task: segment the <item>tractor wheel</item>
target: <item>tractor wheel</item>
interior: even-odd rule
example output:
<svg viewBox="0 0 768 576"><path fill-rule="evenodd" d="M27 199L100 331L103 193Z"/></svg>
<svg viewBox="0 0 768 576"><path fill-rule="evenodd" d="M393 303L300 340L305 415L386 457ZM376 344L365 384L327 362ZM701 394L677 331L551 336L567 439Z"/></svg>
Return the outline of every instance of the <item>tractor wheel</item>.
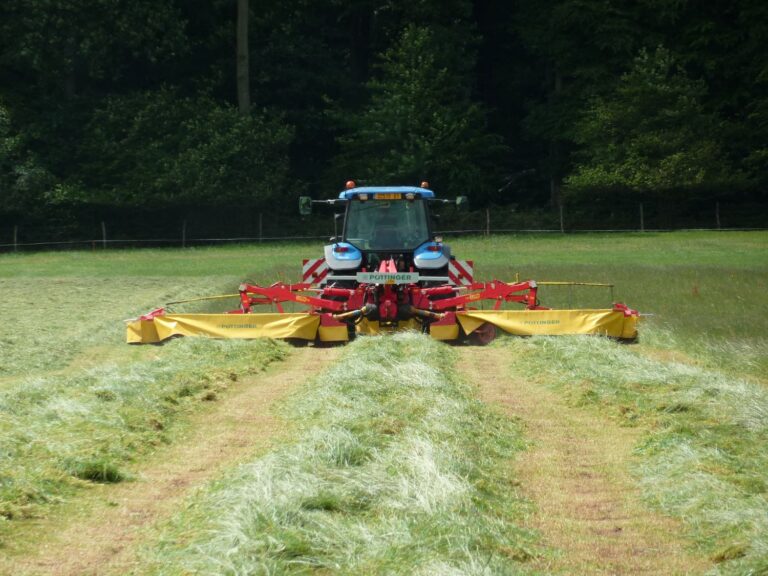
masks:
<svg viewBox="0 0 768 576"><path fill-rule="evenodd" d="M496 326L487 322L482 324L475 330L469 334L469 340L472 345L484 346L490 344L497 336L497 330Z"/></svg>

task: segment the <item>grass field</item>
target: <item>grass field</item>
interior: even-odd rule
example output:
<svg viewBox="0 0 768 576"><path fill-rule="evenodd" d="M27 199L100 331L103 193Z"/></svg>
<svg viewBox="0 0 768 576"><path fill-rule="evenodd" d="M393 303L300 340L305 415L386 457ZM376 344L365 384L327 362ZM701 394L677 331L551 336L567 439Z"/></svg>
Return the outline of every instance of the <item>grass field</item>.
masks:
<svg viewBox="0 0 768 576"><path fill-rule="evenodd" d="M175 520L150 558L151 574L223 573L230 574L294 574L329 571L348 574L417 574L464 573L517 574L534 549L532 535L518 524L526 509L515 496L506 462L523 446L518 429L476 400L471 389L452 375L452 350L419 334L408 333L361 340L351 344L341 360L283 407L285 418L300 423L296 441L239 468L221 480Z"/></svg>
<svg viewBox="0 0 768 576"><path fill-rule="evenodd" d="M594 281L614 283L614 298L653 315L643 320L640 343L629 347L594 338L503 339L494 349L511 360L512 375L549 387L575 406L590 406L608 418L646 431L630 466L649 507L682 519L695 549L722 573L755 574L768 572L768 377L768 234L763 232L684 233L470 238L452 241L454 255L475 261L478 278ZM247 562L262 562L263 573L320 569L350 573L364 566L374 573L421 570L425 573L502 573L505 560L517 571L531 554L547 554L523 522L528 504L514 497L500 498L499 483L514 483L500 463L525 445L519 430L483 409L450 370L450 349L423 339L406 337L386 343L394 375L416 371L424 380L404 379L404 388L357 372L348 384L344 370L356 370L350 356L302 390L283 407L284 418L302 420L293 443L222 478L198 498L195 511L174 517L156 547L150 546L139 572L178 573L186 569L210 569L231 551L232 539L248 538ZM57 501L78 499L89 483L131 480L125 470L160 445L172 444L190 412L203 410L236 379L251 374L286 356L283 343L182 340L160 347L123 345L123 321L168 301L233 291L242 280L263 283L297 280L302 258L321 254L319 246L306 244L266 245L193 249L40 253L0 255L0 537L6 544L18 538L17 525L55 510ZM605 289L541 288L544 305L606 306L612 297ZM262 509L250 487L255 476L266 482L283 507ZM281 518L268 542L285 538L296 545L271 548L253 534L262 534L265 518ZM362 342L348 348L372 365L382 365L375 345ZM174 556L176 569L158 569L157 555ZM328 539L330 529L345 534L348 548ZM425 405L440 407L444 419L425 415ZM447 493L432 495L420 482L441 487ZM411 462L400 476L389 474L401 462ZM396 541L380 535L407 533L411 539ZM487 511L468 521L468 506ZM248 567L229 557L233 574ZM210 506L222 507L221 517L211 520ZM254 506L234 506L245 493ZM365 542L375 537L382 547L366 549ZM490 427L505 431L502 438L489 433ZM448 507L445 494L457 494ZM459 439L462 428L474 433ZM418 370L409 362L424 360ZM498 522L509 529L502 537Z"/></svg>

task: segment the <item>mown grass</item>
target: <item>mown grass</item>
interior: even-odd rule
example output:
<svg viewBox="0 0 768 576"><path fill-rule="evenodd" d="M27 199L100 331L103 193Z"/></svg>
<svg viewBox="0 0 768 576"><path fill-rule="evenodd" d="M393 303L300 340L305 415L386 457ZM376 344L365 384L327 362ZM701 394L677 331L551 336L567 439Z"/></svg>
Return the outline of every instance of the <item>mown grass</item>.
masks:
<svg viewBox="0 0 768 576"><path fill-rule="evenodd" d="M0 517L8 520L33 516L41 512L41 506L58 500L78 486L78 481L117 482L127 478L126 468L134 459L172 438L173 426L178 417L206 400L210 400L240 377L262 370L265 365L282 357L286 348L270 341L250 342L228 342L189 339L176 342L151 357L128 364L107 363L101 366L59 374L22 378L0 390L0 443L2 450L0 461Z"/></svg>
<svg viewBox="0 0 768 576"><path fill-rule="evenodd" d="M635 472L646 497L660 510L683 520L693 540L716 565L716 574L763 574L768 572L768 388L762 383L685 359L658 357L650 346L628 346L598 338L543 338L508 339L502 349L513 358L515 374L546 384L553 384L578 405L595 405L625 425L638 425L650 431L636 452Z"/></svg>
<svg viewBox="0 0 768 576"><path fill-rule="evenodd" d="M628 347L597 338L554 338L508 339L502 349L515 359L515 373L561 389L577 404L593 405L627 425L639 425L651 431L638 450L634 470L646 496L659 510L683 520L692 539L722 574L768 574L768 308L768 234L764 232L689 233L530 237L473 239L462 242L462 256L475 258L480 276L507 278L519 271L521 278L607 282L616 284L615 298L653 316L642 319L640 344ZM597 289L540 288L545 305L609 305L610 295Z"/></svg>
<svg viewBox="0 0 768 576"><path fill-rule="evenodd" d="M130 478L132 463L158 444L172 440L185 415L240 377L259 371L285 354L287 347L266 341L253 342L175 341L161 347L127 347L123 320L145 312L171 299L230 290L239 283L241 275L234 273L236 259L248 270L248 260L240 253L230 261L231 271L218 277L195 265L203 259L224 271L227 258L217 253L200 258L201 251L176 254L153 251L106 253L45 253L30 255L7 255L0 257L0 398L0 539L14 538L14 520L45 515L52 503L77 496L80 487L92 482L118 482Z"/></svg>
<svg viewBox="0 0 768 576"><path fill-rule="evenodd" d="M568 280L616 283L615 298L656 316L644 318L639 346L623 347L597 339L534 339L509 342L521 373L560 383L579 402L594 403L631 425L640 421L655 431L639 455L641 475L649 497L664 510L687 519L695 537L726 573L761 569L768 545L759 533L765 531L765 450L763 393L768 365L768 234L763 232L728 232L467 238L450 241L457 257L476 260L477 278ZM282 355L281 349L259 343L175 341L164 347L126 347L122 321L171 300L234 291L242 279L263 284L298 280L301 257L319 257L322 248L314 243L213 248L44 253L0 256L0 520L0 535L12 535L11 518L43 514L51 502L73 495L78 483L121 481L130 463L156 443L171 440L173 427L214 388L226 384L229 372L242 373ZM361 504L352 489L330 489L307 495L300 513L352 519L363 527L352 542L360 548L364 533L382 537L386 517ZM606 306L611 299L607 291L543 287L540 293L544 304ZM283 464L271 463L283 491L291 488L294 466L300 480L312 475L286 455ZM390 443L359 453L361 465L340 468L369 469ZM329 540L326 560L331 567L350 550ZM182 305L183 310L226 309L228 303ZM246 468L233 481L233 495L257 468ZM379 430L387 429L387 417L362 413ZM420 434L418 413L406 418L407 429ZM440 572L466 565L452 555ZM410 396L404 392L387 404L393 410ZM411 535L414 519L393 525ZM422 340L410 341L415 357L422 353ZM163 550L181 557L184 547L169 545ZM319 422L321 414L305 412L300 419ZM286 532L288 540L303 532L294 526ZM407 542L392 557L406 557ZM191 542L179 527L179 541ZM400 436L396 425L386 438Z"/></svg>
<svg viewBox="0 0 768 576"><path fill-rule="evenodd" d="M536 553L533 535L519 526L527 508L516 496L508 460L523 447L520 432L507 420L489 410L475 398L473 390L453 377L454 354L451 349L419 334L403 333L392 336L359 339L346 349L343 358L283 406L283 417L296 423L296 441L240 467L210 487L166 528L158 546L147 553L148 572L156 574L214 573L219 574L514 574L525 573L525 561Z"/></svg>

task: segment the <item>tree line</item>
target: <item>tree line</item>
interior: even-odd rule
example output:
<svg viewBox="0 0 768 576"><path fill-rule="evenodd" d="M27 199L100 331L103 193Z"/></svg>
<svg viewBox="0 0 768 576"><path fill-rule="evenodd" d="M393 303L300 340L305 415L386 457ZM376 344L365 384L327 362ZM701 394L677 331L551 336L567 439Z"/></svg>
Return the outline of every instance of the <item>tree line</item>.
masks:
<svg viewBox="0 0 768 576"><path fill-rule="evenodd" d="M739 198L765 203L768 161L768 5L758 0L736 0L726 3L701 0L209 0L4 0L0 5L0 221L43 212L75 219L81 207L169 209L230 206L258 210L281 205L292 212L297 195L331 196L349 179L371 184L411 184L427 178L441 195L467 194L475 208L493 205L545 210L585 196L607 203L648 199L702 200Z"/></svg>

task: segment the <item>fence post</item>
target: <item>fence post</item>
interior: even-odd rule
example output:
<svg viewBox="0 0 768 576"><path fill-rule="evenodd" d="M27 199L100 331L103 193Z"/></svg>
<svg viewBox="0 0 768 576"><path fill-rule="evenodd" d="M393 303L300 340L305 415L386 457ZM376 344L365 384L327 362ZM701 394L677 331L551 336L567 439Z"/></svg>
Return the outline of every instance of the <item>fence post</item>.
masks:
<svg viewBox="0 0 768 576"><path fill-rule="evenodd" d="M18 225L15 225L14 228L13 232L13 236L14 252L18 252Z"/></svg>
<svg viewBox="0 0 768 576"><path fill-rule="evenodd" d="M560 232L564 234L564 214L563 205L561 201L559 204L559 210L560 228Z"/></svg>
<svg viewBox="0 0 768 576"><path fill-rule="evenodd" d="M716 203L716 226L719 231L721 229L720 210L720 205L718 200Z"/></svg>
<svg viewBox="0 0 768 576"><path fill-rule="evenodd" d="M486 236L490 236L490 212L489 208L486 208L486 227L485 234Z"/></svg>
<svg viewBox="0 0 768 576"><path fill-rule="evenodd" d="M186 243L187 223L187 219L183 220L182 229L182 248L186 248Z"/></svg>
<svg viewBox="0 0 768 576"><path fill-rule="evenodd" d="M104 221L101 222L102 238L102 244L104 249L106 249L107 245L107 239L106 226Z"/></svg>
<svg viewBox="0 0 768 576"><path fill-rule="evenodd" d="M640 220L640 231L643 232L645 231L644 220L644 207L642 201L640 204L639 202Z"/></svg>
<svg viewBox="0 0 768 576"><path fill-rule="evenodd" d="M263 214L261 211L259 214L259 242L261 243L263 239Z"/></svg>

